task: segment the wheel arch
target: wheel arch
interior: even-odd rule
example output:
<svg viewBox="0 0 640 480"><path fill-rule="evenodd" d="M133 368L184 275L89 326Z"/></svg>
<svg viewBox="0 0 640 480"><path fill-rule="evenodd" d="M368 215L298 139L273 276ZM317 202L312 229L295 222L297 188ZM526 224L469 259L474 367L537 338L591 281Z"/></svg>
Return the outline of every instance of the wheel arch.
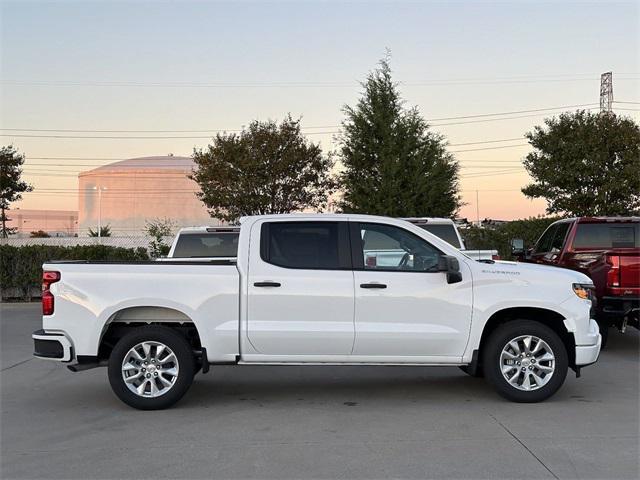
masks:
<svg viewBox="0 0 640 480"><path fill-rule="evenodd" d="M98 361L108 359L111 351L119 339L127 333L136 328L147 325L158 325L165 326L181 333L189 342L194 350L200 350L202 346L201 336L196 324L190 316L178 309L164 306L145 305L141 306L131 306L122 308L111 314L102 329L98 345Z"/></svg>
<svg viewBox="0 0 640 480"><path fill-rule="evenodd" d="M492 332L502 325L511 321L518 320L531 320L542 324L553 330L559 336L566 348L570 367L575 369L575 339L573 333L568 331L564 323L565 317L559 313L550 309L538 307L512 307L503 309L493 313L486 323L483 329L478 349L478 354L473 356L477 359L480 369L483 349Z"/></svg>

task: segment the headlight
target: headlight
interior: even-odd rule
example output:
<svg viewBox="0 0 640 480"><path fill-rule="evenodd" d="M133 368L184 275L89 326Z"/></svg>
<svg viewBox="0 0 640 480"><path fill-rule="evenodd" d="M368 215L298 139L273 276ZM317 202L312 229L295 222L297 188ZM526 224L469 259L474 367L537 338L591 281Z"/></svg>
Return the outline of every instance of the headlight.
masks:
<svg viewBox="0 0 640 480"><path fill-rule="evenodd" d="M594 296L594 292L595 288L593 284L581 284L575 283L572 285L574 293L580 298L583 299L592 300Z"/></svg>

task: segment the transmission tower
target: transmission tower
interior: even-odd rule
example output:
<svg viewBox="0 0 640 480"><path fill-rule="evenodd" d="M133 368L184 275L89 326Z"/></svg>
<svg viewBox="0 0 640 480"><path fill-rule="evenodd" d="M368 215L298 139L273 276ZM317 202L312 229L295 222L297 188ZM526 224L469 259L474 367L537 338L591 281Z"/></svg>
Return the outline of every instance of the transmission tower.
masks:
<svg viewBox="0 0 640 480"><path fill-rule="evenodd" d="M612 72L606 72L601 75L600 94L600 112L603 113L607 113L607 114L612 112L613 95L613 89Z"/></svg>

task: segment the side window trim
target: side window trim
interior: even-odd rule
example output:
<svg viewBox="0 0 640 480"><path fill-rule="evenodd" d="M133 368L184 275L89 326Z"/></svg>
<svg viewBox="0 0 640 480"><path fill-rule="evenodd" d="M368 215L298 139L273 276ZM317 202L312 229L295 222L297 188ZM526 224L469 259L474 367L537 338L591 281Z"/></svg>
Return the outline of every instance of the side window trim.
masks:
<svg viewBox="0 0 640 480"><path fill-rule="evenodd" d="M331 221L288 220L280 222L272 221L263 222L260 228L260 260L268 264L280 268L295 270L314 270L331 271L352 270L349 226L347 221ZM300 267L279 265L271 262L270 257L271 250L270 245L270 225L274 223L297 223L301 224L318 223L337 224L338 232L338 258L339 266L335 268Z"/></svg>
<svg viewBox="0 0 640 480"><path fill-rule="evenodd" d="M352 263L354 271L379 272L387 273L391 272L398 273L411 273L415 274L434 273L440 273L442 272L431 271L409 270L386 269L382 268L370 269L364 269L364 260L363 255L364 247L361 235L362 224L372 224L376 225L389 226L400 229L408 233L417 237L426 243L441 255L446 255L441 250L426 240L403 228L393 225L383 224L376 222L349 222L350 226L349 230L351 239Z"/></svg>

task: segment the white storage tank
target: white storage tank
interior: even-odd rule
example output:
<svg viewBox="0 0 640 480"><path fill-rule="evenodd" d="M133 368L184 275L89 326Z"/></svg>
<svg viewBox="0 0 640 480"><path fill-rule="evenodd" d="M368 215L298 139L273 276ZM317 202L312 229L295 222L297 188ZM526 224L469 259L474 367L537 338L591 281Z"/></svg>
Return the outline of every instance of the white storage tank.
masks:
<svg viewBox="0 0 640 480"><path fill-rule="evenodd" d="M79 173L79 236L87 236L89 228L96 231L99 221L103 226L110 225L112 235L139 235L144 232L146 220L157 218L170 218L179 226L206 225L215 225L220 222L210 218L205 206L195 195L199 190L197 183L187 177L195 166L191 157L165 156L151 156L120 161Z"/></svg>

